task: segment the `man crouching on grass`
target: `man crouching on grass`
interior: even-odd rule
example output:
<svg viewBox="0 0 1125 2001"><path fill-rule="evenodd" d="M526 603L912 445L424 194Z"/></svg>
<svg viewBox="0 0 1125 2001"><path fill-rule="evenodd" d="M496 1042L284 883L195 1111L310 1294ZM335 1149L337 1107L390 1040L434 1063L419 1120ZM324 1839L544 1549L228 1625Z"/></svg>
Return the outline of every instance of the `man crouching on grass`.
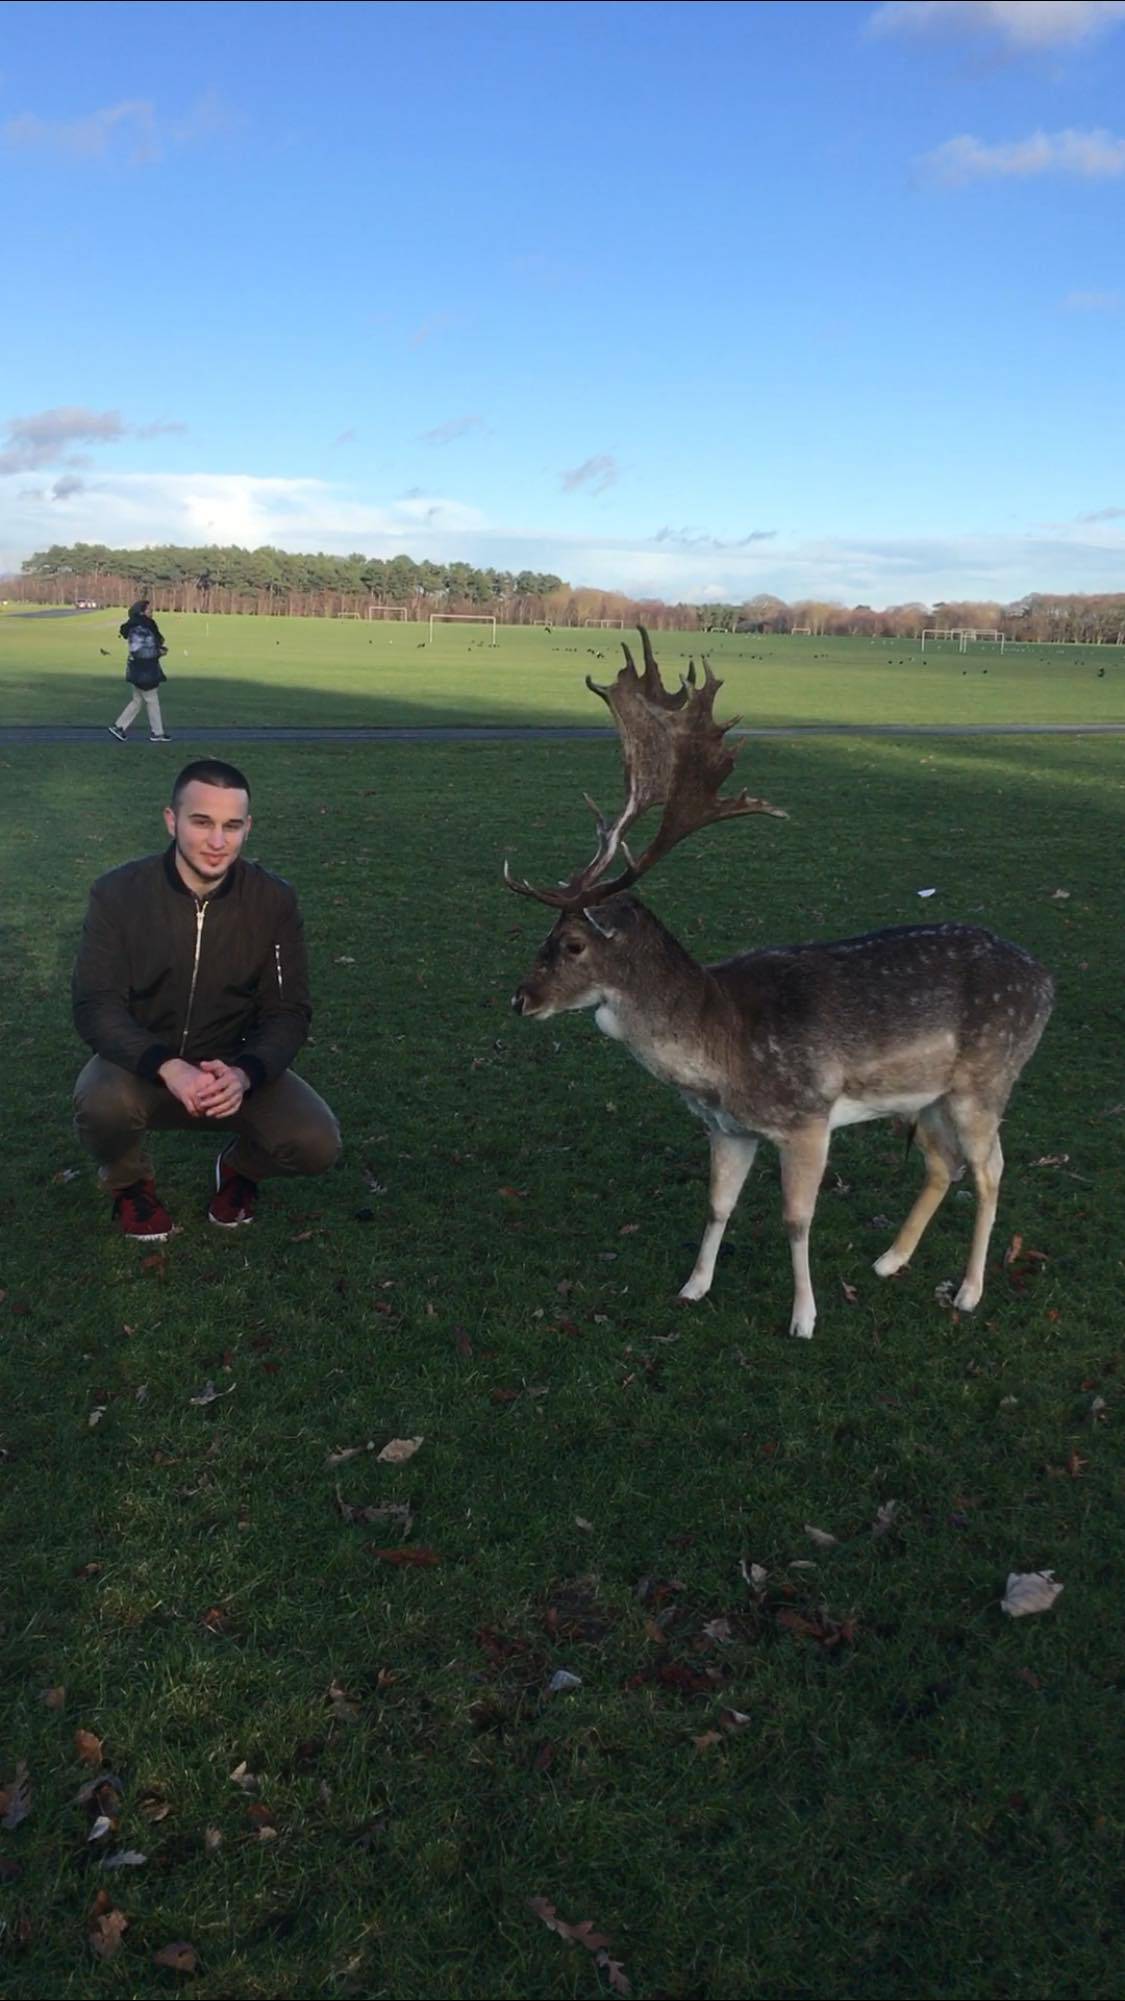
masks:
<svg viewBox="0 0 1125 2001"><path fill-rule="evenodd" d="M172 843L165 851L123 865L98 878L92 887L73 979L73 1014L78 1033L95 1052L74 1086L75 1130L100 1167L100 1179L113 1197L113 1217L127 1238L163 1242L175 1226L157 1193L144 1138L154 1128L231 1134L218 1156L208 1217L227 1230L252 1222L258 1183L269 1176L315 1174L332 1167L341 1149L337 1120L322 1099L288 1067L306 1040L311 1015L302 922L294 889L260 865L240 858L251 827L249 783L239 769L216 759L188 764L177 776L164 820Z"/></svg>

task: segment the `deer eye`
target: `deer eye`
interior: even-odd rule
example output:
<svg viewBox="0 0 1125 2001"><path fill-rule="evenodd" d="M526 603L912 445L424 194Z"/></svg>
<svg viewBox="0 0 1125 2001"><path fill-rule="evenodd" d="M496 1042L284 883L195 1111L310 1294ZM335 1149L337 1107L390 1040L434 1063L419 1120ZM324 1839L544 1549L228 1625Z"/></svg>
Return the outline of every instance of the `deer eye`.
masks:
<svg viewBox="0 0 1125 2001"><path fill-rule="evenodd" d="M586 947L583 941L573 939L565 942L563 950L570 956L580 956L585 952Z"/></svg>

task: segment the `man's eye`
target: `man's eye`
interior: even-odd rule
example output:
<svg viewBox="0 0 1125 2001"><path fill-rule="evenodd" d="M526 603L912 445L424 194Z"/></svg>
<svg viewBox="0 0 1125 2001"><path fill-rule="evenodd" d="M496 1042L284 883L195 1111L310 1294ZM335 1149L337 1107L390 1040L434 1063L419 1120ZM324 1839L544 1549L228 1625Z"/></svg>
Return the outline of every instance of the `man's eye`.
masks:
<svg viewBox="0 0 1125 2001"><path fill-rule="evenodd" d="M564 949L569 956L579 956L583 954L586 948L583 942L575 940L571 940L566 942Z"/></svg>

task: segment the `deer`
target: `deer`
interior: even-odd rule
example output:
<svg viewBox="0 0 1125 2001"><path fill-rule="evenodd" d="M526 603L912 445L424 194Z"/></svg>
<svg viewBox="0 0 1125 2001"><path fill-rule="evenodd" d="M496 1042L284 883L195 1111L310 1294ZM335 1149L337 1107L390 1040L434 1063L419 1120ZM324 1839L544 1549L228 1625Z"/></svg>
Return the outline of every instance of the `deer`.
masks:
<svg viewBox="0 0 1125 2001"><path fill-rule="evenodd" d="M624 665L609 686L585 680L613 713L623 757L625 800L610 820L587 794L598 840L593 858L557 886L536 887L503 864L506 887L555 910L555 922L511 1002L518 1016L542 1023L563 1012L592 1009L598 1029L623 1044L647 1071L676 1090L707 1131L710 1149L710 1207L698 1257L677 1298L696 1303L709 1293L723 1236L763 1138L776 1147L793 1276L792 1336L812 1338L817 1314L809 1263L810 1230L834 1128L875 1119L904 1118L924 1161L924 1184L893 1242L873 1266L883 1279L904 1270L952 1182L971 1168L977 1201L968 1261L953 1305L970 1313L981 1300L1003 1166L999 1127L1015 1082L1040 1041L1054 1002L1053 976L1026 951L974 923L944 922L886 928L838 940L748 950L714 964L700 964L632 890L679 842L708 826L752 815L789 816L761 797L721 793L737 754L725 739L740 717L719 724L712 713L721 684L704 657L699 680L692 661L675 692L664 687L647 630L640 628L643 673L623 641ZM649 844L634 858L626 837L645 813L659 805L663 812Z"/></svg>

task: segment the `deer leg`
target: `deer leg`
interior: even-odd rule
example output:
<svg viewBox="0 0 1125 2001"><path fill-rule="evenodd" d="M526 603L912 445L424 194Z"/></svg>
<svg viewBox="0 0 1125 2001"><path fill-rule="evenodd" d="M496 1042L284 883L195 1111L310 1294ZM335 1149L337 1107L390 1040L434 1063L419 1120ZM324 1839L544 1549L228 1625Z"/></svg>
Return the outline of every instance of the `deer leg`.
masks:
<svg viewBox="0 0 1125 2001"><path fill-rule="evenodd" d="M806 1128L788 1139L780 1148L784 1221L791 1248L794 1283L794 1297L789 1334L804 1338L812 1338L816 1317L816 1306L812 1287L808 1256L809 1235L819 1189L828 1157L829 1129L826 1122Z"/></svg>
<svg viewBox="0 0 1125 2001"><path fill-rule="evenodd" d="M711 1287L718 1253L729 1217L733 1212L757 1151L758 1139L715 1133L710 1136L711 1169L710 1176L710 1215L694 1268L678 1295L683 1301L696 1301L704 1297Z"/></svg>
<svg viewBox="0 0 1125 2001"><path fill-rule="evenodd" d="M956 1135L939 1102L921 1110L913 1136L925 1158L926 1173L923 1187L890 1249L876 1261L873 1268L879 1276L889 1276L899 1271L908 1263L923 1233L944 1197L952 1181L964 1172Z"/></svg>
<svg viewBox="0 0 1125 2001"><path fill-rule="evenodd" d="M964 1277L954 1301L955 1307L963 1311L973 1311L982 1296L987 1252L996 1213L999 1189L1003 1168L1003 1156L998 1134L999 1117L996 1113L963 1101L950 1105L960 1142L973 1173L977 1195L977 1205L970 1253Z"/></svg>

